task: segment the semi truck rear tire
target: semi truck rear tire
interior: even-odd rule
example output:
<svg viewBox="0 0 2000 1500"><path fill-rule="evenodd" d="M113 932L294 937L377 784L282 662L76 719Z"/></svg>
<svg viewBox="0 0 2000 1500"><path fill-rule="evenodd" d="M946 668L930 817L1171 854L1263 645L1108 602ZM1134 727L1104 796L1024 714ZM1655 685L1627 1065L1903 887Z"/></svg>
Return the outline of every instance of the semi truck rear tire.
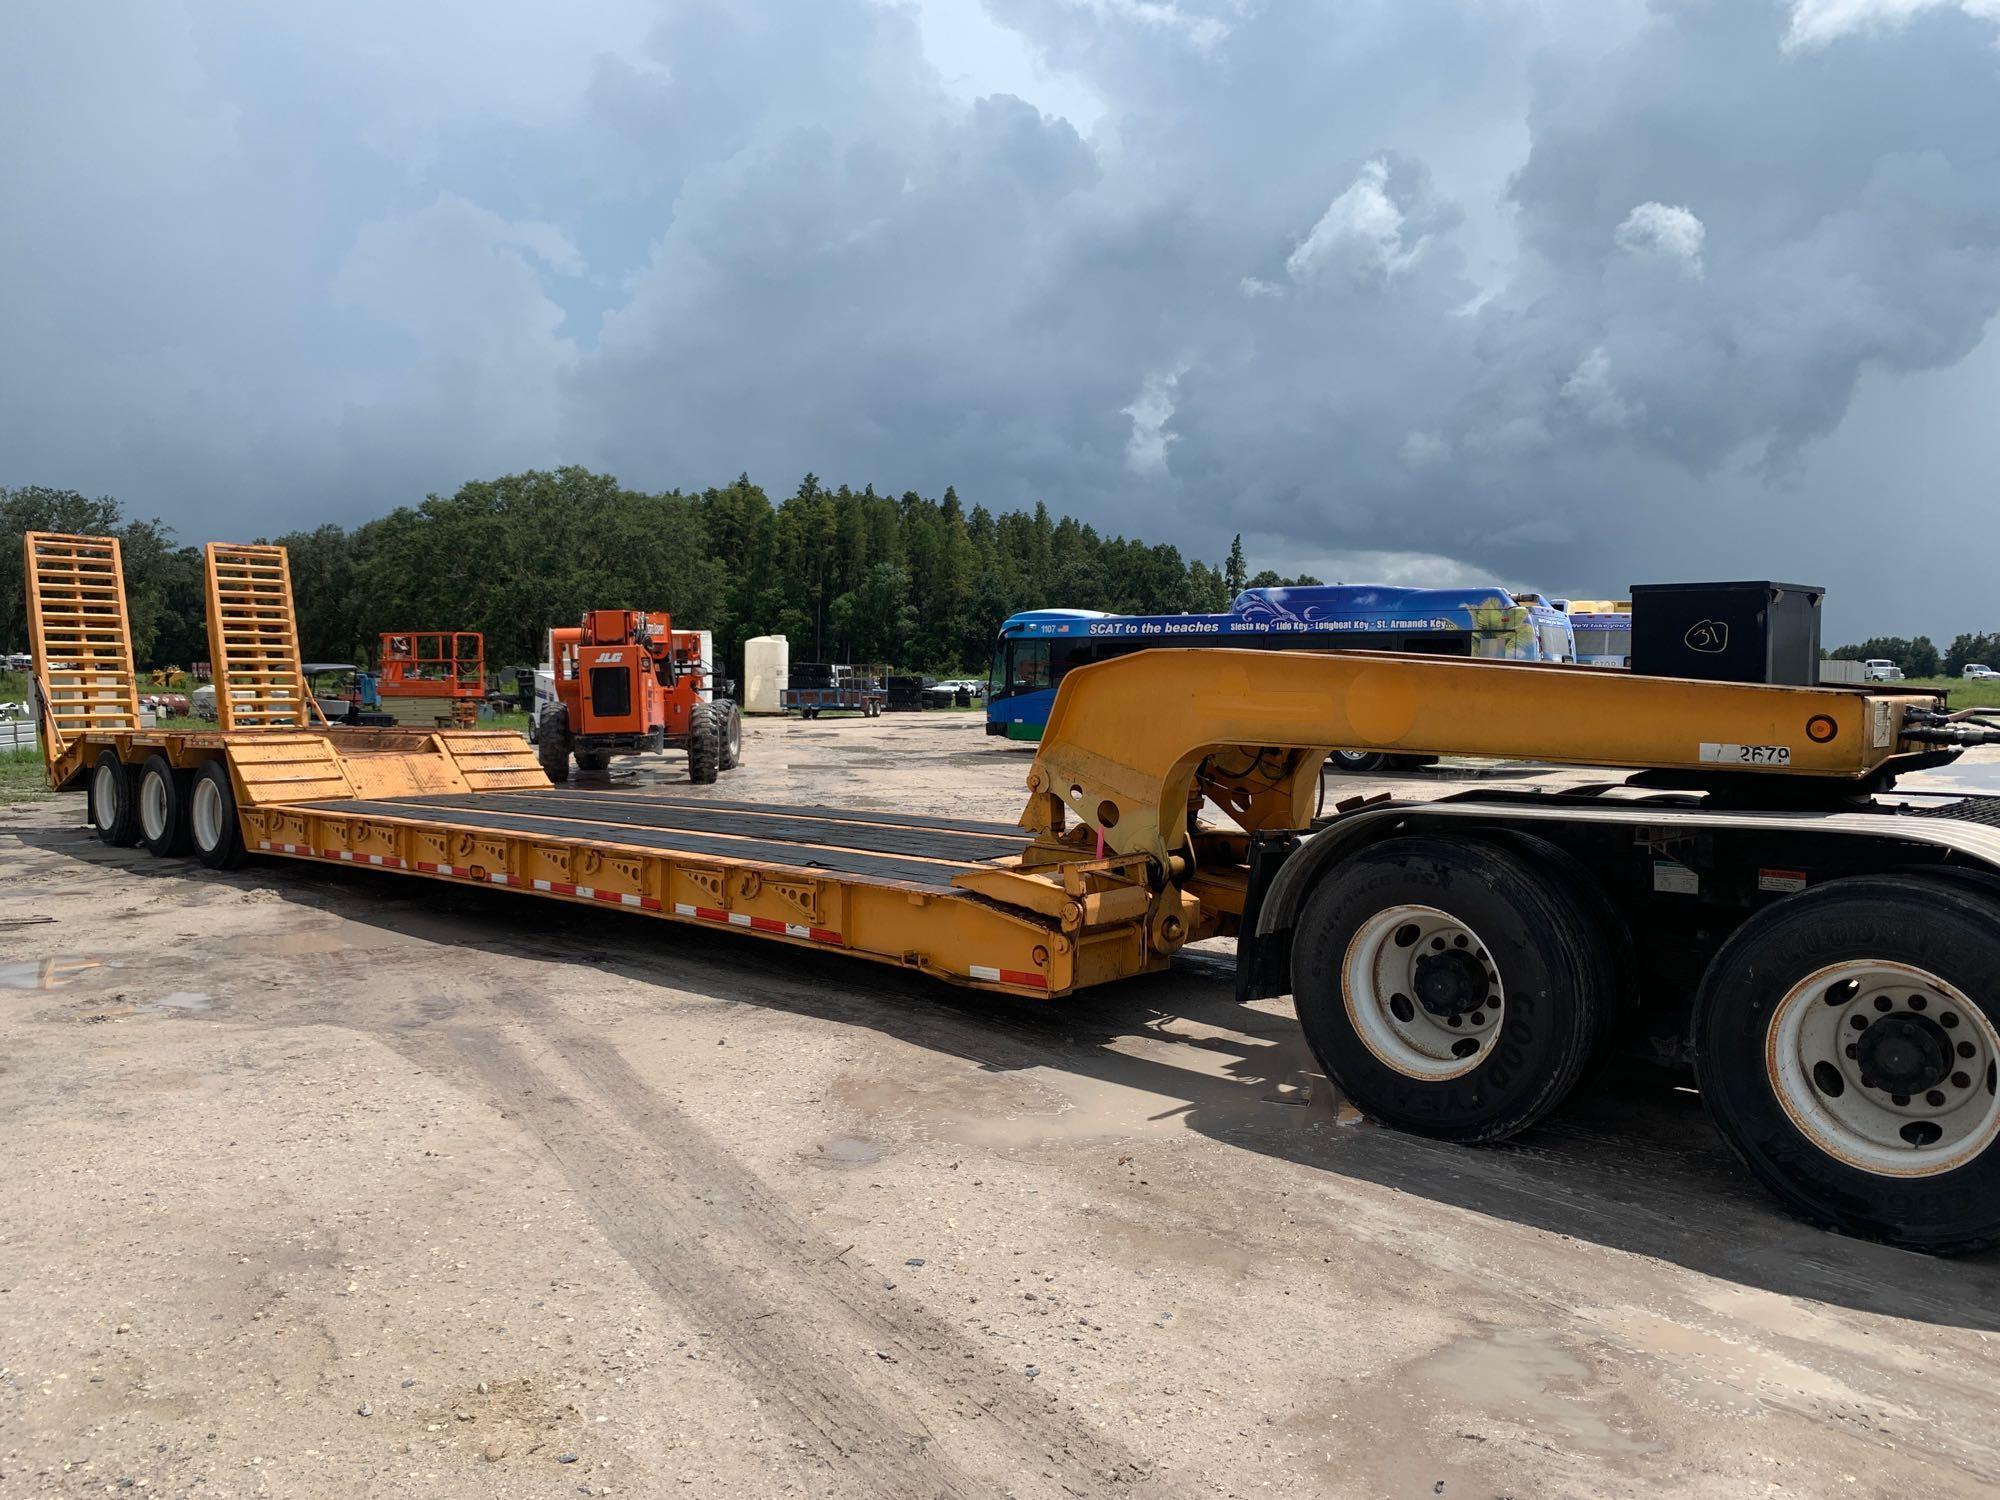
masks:
<svg viewBox="0 0 2000 1500"><path fill-rule="evenodd" d="M719 705L723 718L721 757L720 768L725 771L735 769L741 764L742 730L740 710L733 701Z"/></svg>
<svg viewBox="0 0 2000 1500"><path fill-rule="evenodd" d="M187 812L193 774L175 769L163 754L157 752L148 757L140 772L137 801L141 843L156 857L176 857L185 855L192 845Z"/></svg>
<svg viewBox="0 0 2000 1500"><path fill-rule="evenodd" d="M566 708L556 707L544 710L536 726L535 742L538 759L543 770L552 782L560 783L570 780L571 737L569 733Z"/></svg>
<svg viewBox="0 0 2000 1500"><path fill-rule="evenodd" d="M1292 982L1297 1013L1310 1046L1329 1076L1361 1111L1399 1129L1467 1144L1504 1138L1535 1122L1565 1099L1584 1069L1610 998L1603 992L1613 969L1585 910L1564 882L1529 857L1481 840L1415 836L1389 840L1348 857L1307 899L1294 937Z"/></svg>
<svg viewBox="0 0 2000 1500"><path fill-rule="evenodd" d="M1388 763L1389 758L1385 753L1353 750L1334 750L1327 761L1336 771L1347 774L1373 774L1384 769Z"/></svg>
<svg viewBox="0 0 2000 1500"><path fill-rule="evenodd" d="M687 750L689 778L695 784L713 784L719 775L722 748L722 729L717 712L712 704L697 704L690 711Z"/></svg>
<svg viewBox="0 0 2000 1500"><path fill-rule="evenodd" d="M1955 1255L2000 1246L2000 910L2000 902L1970 885L1915 876L1882 875L1840 879L1772 905L1743 924L1718 951L1701 983L1695 1010L1696 1074L1705 1105L1720 1132L1756 1178L1804 1218L1848 1233L1923 1252Z"/></svg>
<svg viewBox="0 0 2000 1500"><path fill-rule="evenodd" d="M212 869L226 870L238 868L247 859L228 765L223 759L211 759L204 762L195 773L189 800L189 821L194 851L203 864Z"/></svg>

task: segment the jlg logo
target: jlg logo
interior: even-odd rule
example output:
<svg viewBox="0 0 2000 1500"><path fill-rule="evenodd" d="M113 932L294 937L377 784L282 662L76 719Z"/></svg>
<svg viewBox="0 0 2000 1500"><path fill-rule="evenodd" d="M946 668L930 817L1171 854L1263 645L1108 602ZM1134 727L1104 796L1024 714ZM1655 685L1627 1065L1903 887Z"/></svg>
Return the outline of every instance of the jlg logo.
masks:
<svg viewBox="0 0 2000 1500"><path fill-rule="evenodd" d="M601 663L622 663L623 657L622 651L601 654L597 659Z"/></svg>

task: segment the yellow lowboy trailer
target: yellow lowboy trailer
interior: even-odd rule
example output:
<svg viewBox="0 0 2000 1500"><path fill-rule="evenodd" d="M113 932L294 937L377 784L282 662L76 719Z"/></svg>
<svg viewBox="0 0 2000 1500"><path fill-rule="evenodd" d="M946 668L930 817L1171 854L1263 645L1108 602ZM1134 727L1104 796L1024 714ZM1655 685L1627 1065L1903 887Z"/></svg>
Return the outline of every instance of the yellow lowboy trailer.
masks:
<svg viewBox="0 0 2000 1500"><path fill-rule="evenodd" d="M1189 941L1235 936L1242 997L1291 994L1318 1060L1361 1109L1397 1127L1470 1143L1508 1136L1558 1106L1592 1059L1624 1046L1694 1070L1714 1120L1755 1174L1802 1214L1849 1231L1936 1252L2000 1244L2000 798L1966 797L1918 807L1882 799L1900 772L1943 763L2000 732L1946 708L1942 694L1648 679L1594 669L1369 653L1153 649L1067 675L1033 766L1019 828L962 819L552 787L519 735L467 730L344 730L310 722L281 548L211 547L207 582L218 702L231 728L190 733L140 727L115 540L30 534L26 541L35 673L50 785L84 785L99 835L227 869L253 856L312 859L608 906L907 967L962 985L1046 997L1164 967ZM1372 798L1320 815L1321 767L1333 748L1533 758L1635 772L1564 793L1473 792L1419 804Z"/></svg>

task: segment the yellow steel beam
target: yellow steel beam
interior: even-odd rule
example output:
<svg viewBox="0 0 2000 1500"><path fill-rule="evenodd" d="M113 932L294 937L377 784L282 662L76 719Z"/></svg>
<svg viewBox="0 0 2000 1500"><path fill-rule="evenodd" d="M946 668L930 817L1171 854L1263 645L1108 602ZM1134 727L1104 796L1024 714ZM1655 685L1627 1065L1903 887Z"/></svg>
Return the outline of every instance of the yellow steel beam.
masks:
<svg viewBox="0 0 2000 1500"><path fill-rule="evenodd" d="M1021 825L1045 839L1062 836L1065 815L1102 834L1106 850L1150 855L1164 864L1186 844L1190 798L1205 793L1248 829L1303 826L1312 817L1323 758L1334 748L1527 759L1614 767L1858 780L1924 749L1901 741L1904 707L1939 708L1942 694L1770 686L1642 677L1605 669L1356 651L1288 652L1198 648L1149 650L1071 671L1061 684L1028 781L1032 796Z"/></svg>

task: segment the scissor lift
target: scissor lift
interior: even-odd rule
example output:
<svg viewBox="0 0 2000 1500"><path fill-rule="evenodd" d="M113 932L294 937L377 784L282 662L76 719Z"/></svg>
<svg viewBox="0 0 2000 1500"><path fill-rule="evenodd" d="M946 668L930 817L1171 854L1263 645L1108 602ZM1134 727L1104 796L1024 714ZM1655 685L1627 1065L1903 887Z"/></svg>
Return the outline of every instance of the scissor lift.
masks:
<svg viewBox="0 0 2000 1500"><path fill-rule="evenodd" d="M1064 680L1032 770L1020 828L966 819L553 787L518 734L308 727L282 549L210 548L209 589L218 698L244 707L214 733L137 729L113 541L31 534L27 540L37 673L45 702L67 702L44 738L51 786L88 782L99 835L226 869L254 856L322 861L601 906L887 963L1002 994L1048 997L1162 968L1190 941L1235 936L1242 997L1291 994L1319 1061L1362 1109L1398 1127L1471 1143L1517 1133L1554 1108L1615 1039L1694 1067L1711 1113L1756 1175L1809 1218L1916 1248L1963 1251L2000 1239L2000 798L1884 806L1895 777L2000 738L1926 691L1780 687L1643 678L1597 669L1365 653L1150 650L1078 670ZM1334 746L1407 753L1523 756L1638 772L1553 796L1493 789L1420 803L1359 799L1320 816L1321 768ZM82 624L94 666L64 677L61 623Z"/></svg>

